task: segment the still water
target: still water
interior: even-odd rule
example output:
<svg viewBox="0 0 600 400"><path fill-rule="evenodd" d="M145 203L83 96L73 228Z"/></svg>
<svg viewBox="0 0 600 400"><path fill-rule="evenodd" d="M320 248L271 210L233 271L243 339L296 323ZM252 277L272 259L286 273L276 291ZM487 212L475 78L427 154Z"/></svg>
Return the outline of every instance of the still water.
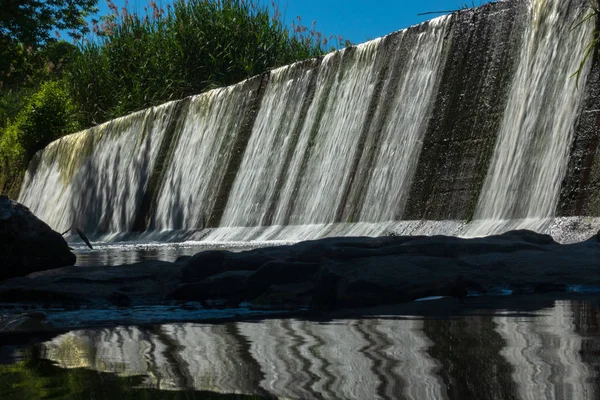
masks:
<svg viewBox="0 0 600 400"><path fill-rule="evenodd" d="M599 300L592 298L557 299L534 297L508 297L503 299L443 300L372 310L359 318L341 315L329 320L309 320L294 318L249 320L224 323L180 323L149 326L123 326L77 330L42 337L4 336L0 343L0 399L40 398L122 398L219 398L357 399L596 399L600 397L598 374L600 367Z"/></svg>

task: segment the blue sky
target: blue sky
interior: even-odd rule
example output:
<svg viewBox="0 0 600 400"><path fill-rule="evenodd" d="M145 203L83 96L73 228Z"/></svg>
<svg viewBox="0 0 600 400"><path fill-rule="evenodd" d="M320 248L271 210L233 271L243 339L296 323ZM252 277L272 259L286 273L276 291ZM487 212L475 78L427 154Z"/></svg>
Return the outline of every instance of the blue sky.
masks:
<svg viewBox="0 0 600 400"><path fill-rule="evenodd" d="M417 14L428 11L451 10L459 9L466 4L470 5L474 3L477 6L490 0L348 0L275 0L284 14L288 23L297 17L301 15L303 25L310 26L315 20L317 29L326 35L340 35L356 44L385 35L432 18L437 15L418 16ZM129 0L129 8L135 10L143 10L148 0ZM108 10L105 0L99 0L100 15L108 15ZM120 7L124 6L125 0L114 0L115 4ZM170 0L156 0L157 5L167 4ZM269 5L271 0L259 0Z"/></svg>

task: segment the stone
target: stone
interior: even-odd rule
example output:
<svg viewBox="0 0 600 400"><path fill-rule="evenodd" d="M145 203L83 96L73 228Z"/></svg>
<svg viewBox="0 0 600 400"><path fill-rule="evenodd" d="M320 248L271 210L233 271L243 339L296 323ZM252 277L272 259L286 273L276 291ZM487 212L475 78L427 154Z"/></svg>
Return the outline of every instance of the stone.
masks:
<svg viewBox="0 0 600 400"><path fill-rule="evenodd" d="M228 271L209 277L202 281L193 283L187 283L179 286L167 296L168 298L180 301L197 301L204 302L208 300L226 300L226 305L234 305L242 301L246 295L248 277L252 275L253 271Z"/></svg>
<svg viewBox="0 0 600 400"><path fill-rule="evenodd" d="M284 284L302 282L310 279L315 280L317 274L320 268L319 263L308 263L281 261L269 261L262 266L248 278L249 289L255 291L262 291L275 284Z"/></svg>
<svg viewBox="0 0 600 400"><path fill-rule="evenodd" d="M225 271L225 259L230 252L218 250L211 250L198 253L185 261L183 261L184 267L182 271L183 282L190 283L200 281L208 277Z"/></svg>
<svg viewBox="0 0 600 400"><path fill-rule="evenodd" d="M237 270L250 270L254 271L259 269L264 264L270 261L277 260L280 255L279 247L269 247L271 248L259 249L255 249L237 253L229 253L225 260L226 269L230 271Z"/></svg>
<svg viewBox="0 0 600 400"><path fill-rule="evenodd" d="M61 234L53 230L45 223L37 218L28 208L5 196L0 194L0 280L5 280L14 277L25 276L33 272L41 271L73 265L76 261L76 257L70 250L67 243Z"/></svg>
<svg viewBox="0 0 600 400"><path fill-rule="evenodd" d="M481 289L475 281L465 278L470 273L470 265L462 261L436 257L403 255L403 256L370 257L344 262L331 262L323 266L316 283L314 298L311 307L314 311L336 308L361 307L410 301L429 296L466 296L469 289L476 290Z"/></svg>
<svg viewBox="0 0 600 400"><path fill-rule="evenodd" d="M100 305L131 306L153 304L160 304L163 298L181 283L181 272L182 266L178 264L154 260L156 261L144 261L134 264L106 267L66 267L33 273L27 276L10 279L0 284L0 302L10 302L58 305Z"/></svg>

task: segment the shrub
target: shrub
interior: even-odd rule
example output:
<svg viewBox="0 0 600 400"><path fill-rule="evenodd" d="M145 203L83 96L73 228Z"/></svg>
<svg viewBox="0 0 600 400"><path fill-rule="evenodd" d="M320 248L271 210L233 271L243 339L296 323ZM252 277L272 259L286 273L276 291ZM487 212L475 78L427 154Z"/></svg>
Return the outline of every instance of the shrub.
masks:
<svg viewBox="0 0 600 400"><path fill-rule="evenodd" d="M79 56L73 59L67 76L70 93L81 108L87 125L96 124L127 113L177 98L199 93L211 88L233 84L271 68L323 54L327 41L318 31L295 24L288 30L274 2L270 8L261 5L257 0L177 0L164 11L151 1L144 15L131 14L110 4L113 13L94 24L93 29L97 36L81 44Z"/></svg>
<svg viewBox="0 0 600 400"><path fill-rule="evenodd" d="M61 81L49 81L42 84L37 92L31 96L25 106L7 128L5 134L15 135L17 143L22 149L26 163L30 160L37 151L42 149L52 141L76 130L79 126L76 120L76 110L70 98Z"/></svg>

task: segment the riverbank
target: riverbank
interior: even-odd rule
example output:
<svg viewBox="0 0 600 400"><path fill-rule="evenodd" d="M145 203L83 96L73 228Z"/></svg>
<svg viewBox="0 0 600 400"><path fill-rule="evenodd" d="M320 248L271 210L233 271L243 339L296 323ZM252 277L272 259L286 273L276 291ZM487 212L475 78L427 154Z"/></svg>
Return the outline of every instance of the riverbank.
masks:
<svg viewBox="0 0 600 400"><path fill-rule="evenodd" d="M0 302L6 315L2 323L4 331L43 330L62 329L89 325L179 322L216 318L241 318L276 313L301 311L313 316L364 308L406 303L442 296L466 300L482 296L535 295L546 293L592 294L600 291L600 272L597 261L600 256L600 241L597 234L586 241L565 245L557 243L549 236L527 231L513 231L500 235L469 239L444 236L403 236L330 238L242 251L211 250L179 258L175 262L151 261L116 266L66 267L39 272L0 283Z"/></svg>

